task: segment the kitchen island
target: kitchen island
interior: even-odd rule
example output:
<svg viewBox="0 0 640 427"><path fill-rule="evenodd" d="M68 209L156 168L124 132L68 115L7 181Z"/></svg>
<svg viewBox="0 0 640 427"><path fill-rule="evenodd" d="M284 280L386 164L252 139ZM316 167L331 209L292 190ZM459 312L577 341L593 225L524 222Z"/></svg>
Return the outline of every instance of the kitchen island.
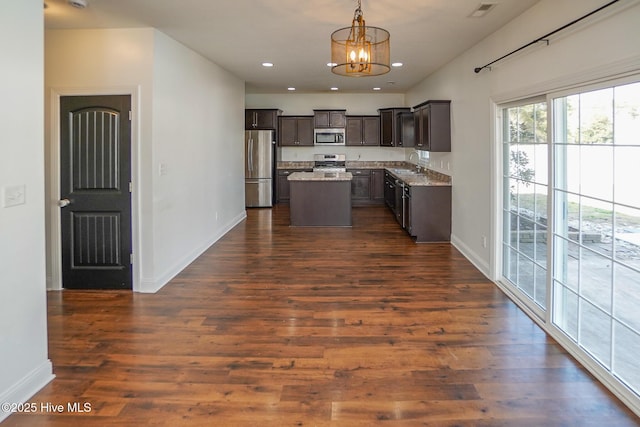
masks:
<svg viewBox="0 0 640 427"><path fill-rule="evenodd" d="M351 209L351 182L353 177L350 172L295 172L287 177L290 187L290 225L295 226L352 226Z"/></svg>

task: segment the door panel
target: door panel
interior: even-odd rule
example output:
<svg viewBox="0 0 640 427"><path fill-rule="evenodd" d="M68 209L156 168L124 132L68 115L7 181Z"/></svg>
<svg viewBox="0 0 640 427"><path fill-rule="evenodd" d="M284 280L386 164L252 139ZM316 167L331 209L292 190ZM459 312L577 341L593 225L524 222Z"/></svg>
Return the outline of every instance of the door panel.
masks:
<svg viewBox="0 0 640 427"><path fill-rule="evenodd" d="M131 197L129 185L131 179L130 136L130 96L79 96L61 97L61 160L60 165L61 199L67 199L70 203L61 209L62 253L62 279L64 288L85 289L132 289L130 256L131 252Z"/></svg>

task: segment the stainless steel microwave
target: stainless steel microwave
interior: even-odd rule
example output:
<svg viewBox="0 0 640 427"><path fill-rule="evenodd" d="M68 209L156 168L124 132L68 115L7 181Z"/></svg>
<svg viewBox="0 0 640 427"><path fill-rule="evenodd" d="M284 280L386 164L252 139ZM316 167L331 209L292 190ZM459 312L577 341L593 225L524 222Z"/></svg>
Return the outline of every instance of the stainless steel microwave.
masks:
<svg viewBox="0 0 640 427"><path fill-rule="evenodd" d="M334 146L341 145L345 145L345 128L324 128L320 129L314 129L314 145L329 145Z"/></svg>

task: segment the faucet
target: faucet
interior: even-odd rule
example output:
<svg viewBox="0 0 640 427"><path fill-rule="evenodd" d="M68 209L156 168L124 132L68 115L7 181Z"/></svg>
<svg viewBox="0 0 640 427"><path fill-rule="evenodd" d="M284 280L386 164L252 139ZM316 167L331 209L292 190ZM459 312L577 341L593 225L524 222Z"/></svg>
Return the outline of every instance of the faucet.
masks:
<svg viewBox="0 0 640 427"><path fill-rule="evenodd" d="M416 160L416 172L420 172L419 160L419 156L418 152L414 150L409 156L409 160L408 158L409 163L411 163L412 156L415 154L417 159Z"/></svg>

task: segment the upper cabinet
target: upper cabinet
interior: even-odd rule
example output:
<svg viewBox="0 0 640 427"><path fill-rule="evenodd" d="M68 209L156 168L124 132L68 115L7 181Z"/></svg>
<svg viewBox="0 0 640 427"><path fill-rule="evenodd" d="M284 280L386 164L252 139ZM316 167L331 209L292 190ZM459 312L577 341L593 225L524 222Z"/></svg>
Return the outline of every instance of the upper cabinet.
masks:
<svg viewBox="0 0 640 427"><path fill-rule="evenodd" d="M450 108L450 101L446 100L436 100L426 102L415 106L413 111L415 130L415 148L418 149L433 152L451 152L451 131Z"/></svg>
<svg viewBox="0 0 640 427"><path fill-rule="evenodd" d="M385 108L378 110L380 114L380 146L391 147L396 147L411 146L406 144L404 136L402 132L401 115L403 113L410 113L410 108ZM413 117L411 120L411 127L413 127Z"/></svg>
<svg viewBox="0 0 640 427"><path fill-rule="evenodd" d="M346 125L346 110L314 110L314 128L344 128Z"/></svg>
<svg viewBox="0 0 640 427"><path fill-rule="evenodd" d="M412 112L408 111L406 112L401 112L396 114L396 119L398 126L398 131L399 135L397 141L397 146L402 147L415 147L415 121Z"/></svg>
<svg viewBox="0 0 640 427"><path fill-rule="evenodd" d="M245 109L245 130L271 129L275 130L277 126L277 118L280 113L281 115L281 110L275 109Z"/></svg>
<svg viewBox="0 0 640 427"><path fill-rule="evenodd" d="M380 116L346 116L346 146L379 146L380 138Z"/></svg>
<svg viewBox="0 0 640 427"><path fill-rule="evenodd" d="M279 116L278 140L280 146L314 146L313 135L313 116Z"/></svg>

